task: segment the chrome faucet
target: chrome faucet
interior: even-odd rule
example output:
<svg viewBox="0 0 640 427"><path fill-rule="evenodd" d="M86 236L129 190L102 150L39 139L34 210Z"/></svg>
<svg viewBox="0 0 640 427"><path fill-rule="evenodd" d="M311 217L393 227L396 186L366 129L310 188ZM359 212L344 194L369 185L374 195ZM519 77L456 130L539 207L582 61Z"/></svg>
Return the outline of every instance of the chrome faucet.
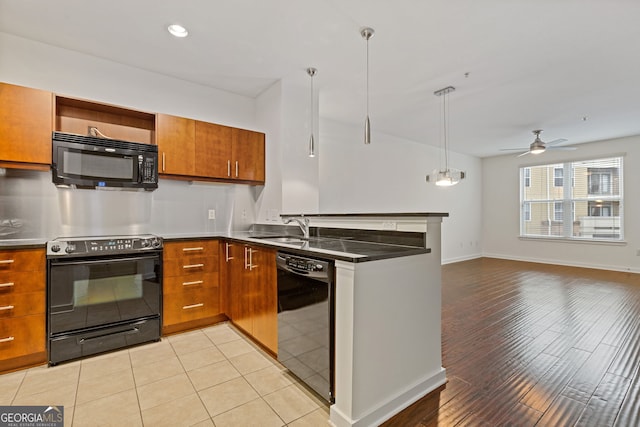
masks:
<svg viewBox="0 0 640 427"><path fill-rule="evenodd" d="M302 216L300 217L291 217L283 218L283 220L284 224L288 224L293 221L294 222L299 226L303 233L303 237L306 239L310 238L309 237L309 219Z"/></svg>

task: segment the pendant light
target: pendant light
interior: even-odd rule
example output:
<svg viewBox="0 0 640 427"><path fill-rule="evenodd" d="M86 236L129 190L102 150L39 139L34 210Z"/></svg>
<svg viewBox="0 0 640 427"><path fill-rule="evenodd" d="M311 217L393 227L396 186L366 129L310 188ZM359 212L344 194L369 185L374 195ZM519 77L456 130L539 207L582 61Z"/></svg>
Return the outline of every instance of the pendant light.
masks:
<svg viewBox="0 0 640 427"><path fill-rule="evenodd" d="M362 37L366 40L366 114L364 136L364 144L370 144L371 140L370 124L369 113L369 40L375 33L374 29L367 27L362 28L360 32Z"/></svg>
<svg viewBox="0 0 640 427"><path fill-rule="evenodd" d="M426 181L435 183L438 186L451 186L455 185L461 180L465 178L465 172L455 169L449 167L449 154L448 145L449 123L449 110L448 112L449 105L448 94L456 90L453 86L449 86L434 92L434 95L441 97L442 101L441 105L442 109L442 115L443 119L441 133L442 137L441 138L444 142L444 152L445 164L443 169L441 164L439 169L434 170L431 174L426 176Z"/></svg>
<svg viewBox="0 0 640 427"><path fill-rule="evenodd" d="M315 144L313 132L314 128L314 113L313 90L313 78L317 72L317 68L309 67L306 71L309 76L311 81L310 88L310 134L309 144L308 151L308 157L315 157Z"/></svg>

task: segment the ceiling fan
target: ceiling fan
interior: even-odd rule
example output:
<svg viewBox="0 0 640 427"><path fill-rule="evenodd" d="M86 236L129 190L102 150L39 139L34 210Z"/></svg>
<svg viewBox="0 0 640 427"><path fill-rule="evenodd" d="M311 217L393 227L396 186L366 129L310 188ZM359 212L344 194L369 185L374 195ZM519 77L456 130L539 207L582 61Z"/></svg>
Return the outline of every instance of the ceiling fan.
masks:
<svg viewBox="0 0 640 427"><path fill-rule="evenodd" d="M547 150L576 150L576 147L562 146L555 146L568 140L563 138L558 139L548 142L543 142L540 138L540 133L542 133L542 130L533 130L532 132L535 136L534 140L529 146L528 150L518 155L517 158L529 154L540 154ZM526 148L518 148L514 149L501 149L501 151L518 151L527 150Z"/></svg>

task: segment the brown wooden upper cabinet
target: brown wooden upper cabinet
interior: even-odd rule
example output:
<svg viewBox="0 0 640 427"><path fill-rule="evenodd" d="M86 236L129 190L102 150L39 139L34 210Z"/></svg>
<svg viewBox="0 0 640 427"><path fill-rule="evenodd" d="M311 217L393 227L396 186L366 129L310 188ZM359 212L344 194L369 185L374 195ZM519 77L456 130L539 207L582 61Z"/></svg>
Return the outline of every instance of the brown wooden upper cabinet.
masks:
<svg viewBox="0 0 640 427"><path fill-rule="evenodd" d="M199 121L195 122L195 140L196 150L198 154L195 160L195 165L196 175L201 176L208 177L232 178L231 169L232 147L232 128L225 126Z"/></svg>
<svg viewBox="0 0 640 427"><path fill-rule="evenodd" d="M260 182L264 183L265 179L265 134L242 129L233 128L232 133L232 154L231 161L233 177L240 180Z"/></svg>
<svg viewBox="0 0 640 427"><path fill-rule="evenodd" d="M157 138L160 160L159 173L187 178L201 178L214 180L237 181L252 183L265 183L265 137L263 133L162 114L158 114L156 120Z"/></svg>
<svg viewBox="0 0 640 427"><path fill-rule="evenodd" d="M53 114L52 110L53 96L51 92L18 86L0 82L0 163L5 167L19 167L41 169L47 169L51 162L51 147Z"/></svg>
<svg viewBox="0 0 640 427"><path fill-rule="evenodd" d="M162 174L188 176L195 176L195 120L163 114L156 114L156 141L158 146L159 162L158 172Z"/></svg>

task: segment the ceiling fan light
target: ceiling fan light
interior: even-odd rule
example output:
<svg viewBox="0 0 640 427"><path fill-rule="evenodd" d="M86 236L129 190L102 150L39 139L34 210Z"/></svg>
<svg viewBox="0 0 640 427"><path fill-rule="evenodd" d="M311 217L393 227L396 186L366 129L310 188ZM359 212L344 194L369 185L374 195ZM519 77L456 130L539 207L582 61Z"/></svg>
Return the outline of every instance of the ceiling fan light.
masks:
<svg viewBox="0 0 640 427"><path fill-rule="evenodd" d="M530 153L533 154L539 154L543 153L546 149L544 143L538 143L537 141L533 143L532 143L530 147Z"/></svg>
<svg viewBox="0 0 640 427"><path fill-rule="evenodd" d="M168 26L167 30L174 36L179 38L183 38L188 36L188 30L184 27L181 25L177 24L173 24Z"/></svg>

